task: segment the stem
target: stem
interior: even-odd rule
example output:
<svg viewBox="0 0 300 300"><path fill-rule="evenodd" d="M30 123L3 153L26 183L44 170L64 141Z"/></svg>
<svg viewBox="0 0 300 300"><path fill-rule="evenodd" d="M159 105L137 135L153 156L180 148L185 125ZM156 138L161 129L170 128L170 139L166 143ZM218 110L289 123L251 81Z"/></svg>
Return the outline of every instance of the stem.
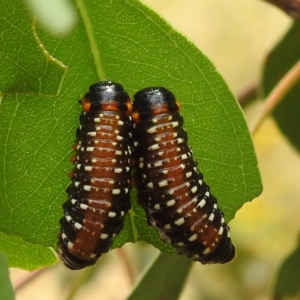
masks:
<svg viewBox="0 0 300 300"><path fill-rule="evenodd" d="M100 56L100 52L97 44L96 39L94 32L94 29L91 22L90 17L85 7L84 2L83 0L76 0L76 3L81 15L83 21L85 25L91 49L95 63L98 75L100 80L106 80L106 76L103 67Z"/></svg>
<svg viewBox="0 0 300 300"><path fill-rule="evenodd" d="M278 7L294 18L299 20L300 18L300 0L264 0Z"/></svg>
<svg viewBox="0 0 300 300"><path fill-rule="evenodd" d="M44 272L49 270L49 268L44 268L37 270L33 272L28 275L26 275L24 279L23 279L15 285L14 289L15 293L19 292L19 291L38 277Z"/></svg>
<svg viewBox="0 0 300 300"><path fill-rule="evenodd" d="M250 131L253 135L259 127L263 121L275 108L286 95L298 81L300 78L300 59L286 74L279 82L274 88L269 95L265 100L259 113L256 119L250 127Z"/></svg>
<svg viewBox="0 0 300 300"><path fill-rule="evenodd" d="M124 266L129 279L131 285L133 285L133 284L135 280L134 272L132 266L133 265L129 263L129 260L127 256L125 250L124 252L124 248L118 248L114 250L117 252L117 253Z"/></svg>
<svg viewBox="0 0 300 300"><path fill-rule="evenodd" d="M239 103L243 108L249 104L249 103L257 98L257 85L253 83L244 88L243 90L238 93L236 97Z"/></svg>
<svg viewBox="0 0 300 300"><path fill-rule="evenodd" d="M97 269L97 265L95 266L90 267L83 269L85 270L80 271L69 287L67 295L65 298L67 300L73 300L76 295L79 289L81 289L83 286L91 276L95 273Z"/></svg>

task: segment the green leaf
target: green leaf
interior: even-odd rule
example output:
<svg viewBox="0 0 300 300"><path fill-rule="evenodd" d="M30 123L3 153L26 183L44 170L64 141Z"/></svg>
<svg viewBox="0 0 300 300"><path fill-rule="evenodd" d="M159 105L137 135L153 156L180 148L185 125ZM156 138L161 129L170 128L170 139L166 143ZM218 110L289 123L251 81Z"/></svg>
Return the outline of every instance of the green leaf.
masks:
<svg viewBox="0 0 300 300"><path fill-rule="evenodd" d="M0 250L7 254L9 265L11 267L16 267L32 271L40 268L46 266L54 265L57 261L57 257L53 250L54 249L37 244L33 244L25 241L20 237L11 235L7 235L1 232L0 233Z"/></svg>
<svg viewBox="0 0 300 300"><path fill-rule="evenodd" d="M73 31L61 37L50 36L48 32L30 20L32 31L27 34L38 43L42 43L43 49L39 47L42 54L38 60L44 63L45 52L68 68L63 76L58 70L55 77L61 79L59 93L51 97L37 93L20 93L5 95L2 100L0 108L0 199L1 208L0 217L0 231L34 245L55 247L59 228L58 220L62 217L62 203L66 201L65 189L69 183L67 174L72 168L70 160L72 153L71 146L75 136L80 110L77 100L88 90L88 86L98 81L107 79L120 82L131 95L141 88L154 85L165 86L174 91L181 103L185 124L199 166L225 214L227 220L231 219L238 208L258 195L261 191L261 185L257 163L251 139L240 108L221 77L206 57L192 44L174 30L163 19L136 0L94 1L85 1L77 0L78 23ZM126 217L125 228L114 243L114 247L121 247L125 242L148 241L164 252L172 252L171 248L161 242L158 233L147 224L144 212L137 206L134 195L132 201L133 210ZM12 23L29 15L28 11L23 2L17 2L13 13L8 13L4 5L0 11L0 18ZM27 51L20 52L25 60L30 57L31 46L26 44L27 39L23 39L22 44ZM47 67L44 73L37 75L39 79L50 76L52 71ZM57 87L57 82L49 80L46 84L54 92ZM17 64L12 67L17 75L20 66ZM36 90L40 89L40 84L35 84ZM0 30L6 23L0 22ZM24 83L19 79L18 84Z"/></svg>
<svg viewBox="0 0 300 300"><path fill-rule="evenodd" d="M91 83L98 80L85 28L80 22L76 29L70 34L64 37L56 38L52 37L42 28L33 28L31 32L32 37L36 33L49 53L57 60L68 66L68 71L63 79L60 94L52 97L29 93L22 93L10 94L3 97L0 109L0 199L1 203L0 220L0 231L11 237L16 249L21 248L25 241L44 250L44 257L49 251L48 246L55 247L60 225L58 221L62 215L62 204L66 199L65 189L69 182L67 175L72 166L70 160L72 153L71 147L78 124L79 106L77 101ZM25 13L29 14L23 1L15 1L14 6L14 14L9 14L5 5L0 8L1 20L10 16L13 20L8 21L20 23ZM24 257L19 257L10 249L6 252L10 262L13 257L15 265L24 268L24 260L26 264L25 269L36 268L35 260L31 261L32 257L32 250L23 253ZM29 58L31 49L26 47L26 39L24 39L24 47L28 51L23 55ZM56 83L50 80L46 85L51 85L54 91L56 87ZM61 74L57 72L56 76L61 78ZM49 259L44 261L45 265L49 263ZM1 21L0 26L7 24ZM45 74L51 69L46 68ZM15 242L15 237L21 238ZM5 29L0 27L0 32ZM18 72L19 67L14 71Z"/></svg>
<svg viewBox="0 0 300 300"><path fill-rule="evenodd" d="M174 300L178 299L183 288L188 274L192 265L192 261L188 258L176 255L158 255L149 266L141 275L131 293L126 300L137 300L141 299L146 300Z"/></svg>
<svg viewBox="0 0 300 300"><path fill-rule="evenodd" d="M268 56L264 69L262 81L263 88L265 95L268 95L282 78L300 58L300 38L299 34L300 30L300 26L299 22L295 22L280 42ZM277 106L273 112L274 119L282 132L289 140L294 147L300 152L299 126L300 126L299 120L300 110L300 102L298 101L300 92L300 82L298 82L288 93Z"/></svg>
<svg viewBox="0 0 300 300"><path fill-rule="evenodd" d="M0 253L0 299L10 300L14 300L15 298L12 286L10 281L8 269L8 263L5 255L1 252Z"/></svg>
<svg viewBox="0 0 300 300"><path fill-rule="evenodd" d="M300 239L299 239L297 248L290 254L283 263L279 271L274 291L274 299L281 299L287 297L292 297L299 293L300 293L300 271L299 267L300 263Z"/></svg>
<svg viewBox="0 0 300 300"><path fill-rule="evenodd" d="M147 226L145 214L142 208L137 204L136 200L136 191L134 188L131 192L131 198L135 201L131 201L132 206L131 209L125 218L125 222L124 227L121 234L117 235L114 241L113 248L119 247L127 242L133 242L143 241L147 243L151 244L157 248L163 253L173 253L175 248L165 243L158 237L158 233L153 227Z"/></svg>
<svg viewBox="0 0 300 300"><path fill-rule="evenodd" d="M57 95L64 76L67 70L66 66L49 54L40 40L36 30L36 22L19 1L9 2L11 1L2 1L0 4L0 17L1 21L0 25L1 33L0 42L1 46L0 51L0 91L5 94L9 94L18 92L25 93L34 93L48 95Z"/></svg>

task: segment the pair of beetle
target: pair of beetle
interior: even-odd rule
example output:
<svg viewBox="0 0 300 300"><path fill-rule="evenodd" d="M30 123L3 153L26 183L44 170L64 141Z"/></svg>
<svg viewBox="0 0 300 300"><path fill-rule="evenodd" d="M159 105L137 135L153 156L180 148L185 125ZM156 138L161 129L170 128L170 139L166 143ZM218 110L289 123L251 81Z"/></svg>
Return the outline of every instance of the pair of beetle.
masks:
<svg viewBox="0 0 300 300"><path fill-rule="evenodd" d="M84 111L80 117L80 126L77 130L74 148L76 152L73 158L74 168L70 175L72 183L67 189L68 199L63 205L64 215L60 220L61 228L58 246L60 255L65 265L72 269L80 269L96 263L97 259L111 247L114 238L122 229L125 215L130 208L131 173L133 168L137 170L134 174L138 196L138 202L146 212L149 224L157 229L163 241L171 244L178 252L204 264L209 263L226 263L234 258L235 250L230 238L229 228L225 222L223 214L217 207L217 200L210 192L209 187L204 181L193 158L191 149L187 143L187 134L182 127L183 119L179 112L180 107L173 93L162 87L152 87L143 89L135 94L133 103L120 84L109 81L103 81L90 86L89 91L80 102Z"/></svg>

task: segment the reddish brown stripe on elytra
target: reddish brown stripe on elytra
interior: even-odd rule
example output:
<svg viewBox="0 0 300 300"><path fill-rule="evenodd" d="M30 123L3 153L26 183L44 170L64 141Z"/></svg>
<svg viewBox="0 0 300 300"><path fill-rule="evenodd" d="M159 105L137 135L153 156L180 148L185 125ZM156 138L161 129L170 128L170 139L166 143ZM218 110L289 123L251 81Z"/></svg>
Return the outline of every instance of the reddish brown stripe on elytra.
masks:
<svg viewBox="0 0 300 300"><path fill-rule="evenodd" d="M90 86L89 91L80 102L84 111L80 117L80 126L77 131L77 138L74 147L76 153L72 159L75 168L70 173L72 184L67 188L68 200L63 204L64 216L60 219L61 229L58 245L60 255L64 264L71 269L80 269L96 263L97 259L111 247L114 237L119 233L123 226L124 218L130 207L129 197L131 184L131 100L121 85L113 82L100 82Z"/></svg>
<svg viewBox="0 0 300 300"><path fill-rule="evenodd" d="M134 97L132 117L133 117L134 158L136 162L136 182L138 194L138 201L146 212L149 224L156 228L165 242L172 244L178 252L204 264L211 263L227 263L235 257L235 248L231 241L229 228L225 222L222 211L218 209L216 199L210 192L209 186L205 183L196 163L193 158L192 151L187 142L188 138L183 128L183 119L179 112L179 105L173 93L164 88L158 87L151 87L139 91Z"/></svg>

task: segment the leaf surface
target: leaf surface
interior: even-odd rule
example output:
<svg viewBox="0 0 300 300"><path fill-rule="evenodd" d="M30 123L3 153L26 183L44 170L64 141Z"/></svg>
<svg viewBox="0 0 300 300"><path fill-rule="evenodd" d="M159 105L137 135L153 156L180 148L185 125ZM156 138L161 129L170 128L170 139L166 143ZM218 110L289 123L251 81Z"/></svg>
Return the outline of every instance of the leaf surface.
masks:
<svg viewBox="0 0 300 300"><path fill-rule="evenodd" d="M45 64L45 49L56 62L61 62L60 68L53 70L46 66L43 74L36 73L41 82L44 77L51 78L53 72L56 80L46 80L47 92L41 92L41 84L35 84L30 93L26 93L27 83L21 91L11 88L8 94L4 93L0 108L0 199L2 208L0 214L0 231L29 243L46 247L55 247L59 230L58 220L62 217L61 204L66 201L65 190L69 183L67 174L72 168L70 160L72 153L71 146L75 137L80 109L77 100L88 90L88 86L100 80L111 80L120 82L131 95L142 88L155 85L167 87L176 94L181 104L187 132L199 167L225 215L227 221L233 218L236 211L247 201L251 200L261 192L261 183L253 146L242 112L224 81L209 60L188 40L173 29L155 13L139 2L134 0L94 1L76 1L79 20L72 32L61 37L53 37L43 28L29 20L32 30L28 32L32 40L41 42L44 46L26 44L27 39L24 39L24 60L28 59L31 48L40 49L40 62ZM144 212L137 206L135 196L132 196L132 211L127 215L124 229L114 242L114 247L119 247L127 242L146 241L153 244L166 254L174 250L161 242L157 232L148 226ZM17 2L13 14L8 15L0 9L0 19L9 18L20 19L31 14L23 3ZM21 258L30 268L30 258L26 256ZM19 70L19 63L11 66L17 74ZM8 23L0 22L0 29ZM7 256L16 254L11 251Z"/></svg>
<svg viewBox="0 0 300 300"><path fill-rule="evenodd" d="M33 244L25 241L19 236L7 235L1 232L0 233L0 247L2 251L8 255L8 262L10 267L16 267L27 270L32 271L43 267L47 265L54 265L57 261L57 257L52 248L43 246L37 243ZM1 299L7 299L5 298L0 298Z"/></svg>
<svg viewBox="0 0 300 300"><path fill-rule="evenodd" d="M0 50L0 92L5 94L20 93L34 93L44 95L57 95L59 91L64 75L67 71L67 67L54 57L50 55L40 39L36 31L36 21L31 15L29 11L18 1L14 2L6 1L1 1L0 6L1 11L0 16L1 22L0 27L1 31L0 42L1 45Z"/></svg>

